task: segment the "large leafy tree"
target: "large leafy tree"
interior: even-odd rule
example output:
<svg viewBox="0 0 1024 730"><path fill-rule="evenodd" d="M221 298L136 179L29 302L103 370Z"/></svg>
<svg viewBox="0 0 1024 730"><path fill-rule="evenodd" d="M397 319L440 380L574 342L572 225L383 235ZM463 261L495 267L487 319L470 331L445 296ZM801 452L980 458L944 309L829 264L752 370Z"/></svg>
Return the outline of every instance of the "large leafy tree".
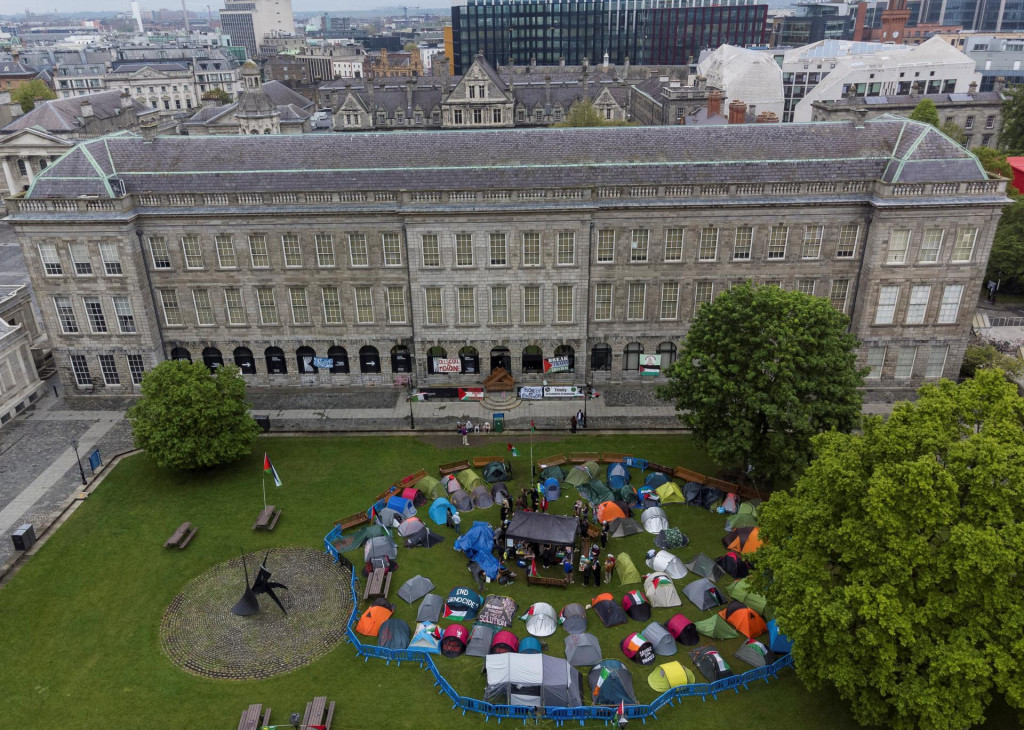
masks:
<svg viewBox="0 0 1024 730"><path fill-rule="evenodd" d="M983 344L979 345L969 345L966 349L960 372L961 377L973 377L981 369L999 369L1008 377L1012 376L1017 377L1024 375L1024 362L1013 356L1002 353L993 344Z"/></svg>
<svg viewBox="0 0 1024 730"><path fill-rule="evenodd" d="M960 730L982 720L987 706L997 692L1018 709L1024 706L1024 613L1021 609L1024 581L1024 402L998 370L983 370L959 386L947 380L920 388L918 401L897 404L890 419L867 418L862 435L823 433L814 439L816 457L790 493L776 494L758 513L764 545L757 553L757 566L780 629L792 638L796 672L810 688L833 684L859 721L898 729Z"/></svg>
<svg viewBox="0 0 1024 730"><path fill-rule="evenodd" d="M15 87L10 93L12 102L19 103L24 113L31 111L35 108L35 102L41 100L51 100L56 98L56 94L40 79L32 79Z"/></svg>
<svg viewBox="0 0 1024 730"><path fill-rule="evenodd" d="M142 398L126 412L132 424L135 447L145 449L159 466L188 470L211 467L232 461L250 453L260 428L249 414L249 406L245 401L245 382L237 368L221 367L212 375L203 363L192 363L185 361L165 361L144 375L141 387Z"/></svg>
<svg viewBox="0 0 1024 730"><path fill-rule="evenodd" d="M1001 110L1002 126L1000 133L999 144L1001 150L1011 152L1024 151L1024 86L1017 85L1004 90L1004 99Z"/></svg>
<svg viewBox="0 0 1024 730"><path fill-rule="evenodd" d="M793 478L809 461L811 435L830 429L848 431L858 424L862 400L858 390L865 372L856 369L855 355L856 339L847 332L848 318L831 306L828 300L771 286L755 286L748 283L731 289L701 308L685 339L678 358L668 373L668 384L659 388L660 397L675 402L681 422L691 429L699 444L720 462L745 468L756 485L771 486L776 480Z"/></svg>
<svg viewBox="0 0 1024 730"><path fill-rule="evenodd" d="M938 128L940 124L939 114L933 101L929 99L922 99L915 107L910 114L909 118L913 120L926 123Z"/></svg>

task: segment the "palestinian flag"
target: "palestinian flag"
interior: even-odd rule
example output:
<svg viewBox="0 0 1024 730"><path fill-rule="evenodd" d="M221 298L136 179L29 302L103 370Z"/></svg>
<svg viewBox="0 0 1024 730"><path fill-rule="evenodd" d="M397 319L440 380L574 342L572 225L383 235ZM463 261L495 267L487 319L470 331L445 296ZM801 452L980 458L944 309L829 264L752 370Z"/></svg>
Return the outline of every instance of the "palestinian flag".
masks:
<svg viewBox="0 0 1024 730"><path fill-rule="evenodd" d="M427 401L428 394L421 391L417 391L409 396L406 401Z"/></svg>
<svg viewBox="0 0 1024 730"><path fill-rule="evenodd" d="M484 396L483 388L469 388L465 389L461 388L458 391L460 401L482 400Z"/></svg>
<svg viewBox="0 0 1024 730"><path fill-rule="evenodd" d="M269 457L265 452L263 469L265 473L272 475L275 486L279 487L284 486L276 470L270 461Z"/></svg>
<svg viewBox="0 0 1024 730"><path fill-rule="evenodd" d="M460 621L475 617L475 612L467 610L454 610L446 605L443 611L443 618L454 621Z"/></svg>

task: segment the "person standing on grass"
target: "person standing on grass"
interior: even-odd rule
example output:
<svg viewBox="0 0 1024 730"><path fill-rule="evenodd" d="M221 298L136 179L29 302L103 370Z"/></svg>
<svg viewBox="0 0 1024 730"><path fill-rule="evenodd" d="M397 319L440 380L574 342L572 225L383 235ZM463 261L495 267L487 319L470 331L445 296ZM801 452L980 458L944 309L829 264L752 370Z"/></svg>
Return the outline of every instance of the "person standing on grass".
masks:
<svg viewBox="0 0 1024 730"><path fill-rule="evenodd" d="M457 535L461 535L461 518L457 510L452 516L452 521L455 532Z"/></svg>
<svg viewBox="0 0 1024 730"><path fill-rule="evenodd" d="M500 509L500 520L503 524L505 522L508 516L508 503L502 498Z"/></svg>
<svg viewBox="0 0 1024 730"><path fill-rule="evenodd" d="M615 568L616 560L612 554L608 554L604 564L604 578L605 582L610 582L612 574Z"/></svg>
<svg viewBox="0 0 1024 730"><path fill-rule="evenodd" d="M535 513L538 509L538 497L537 490L533 489L530 492L530 498L532 509Z"/></svg>
<svg viewBox="0 0 1024 730"><path fill-rule="evenodd" d="M600 587L602 582L601 579L601 566L599 562L599 555L591 560L591 569L595 586Z"/></svg>
<svg viewBox="0 0 1024 730"><path fill-rule="evenodd" d="M585 555L581 554L579 566L579 569L582 574L583 582L583 586L589 586L590 579L589 560Z"/></svg>
<svg viewBox="0 0 1024 730"><path fill-rule="evenodd" d="M567 581L570 585L574 583L573 576L573 564L571 558L571 554L567 553L563 560L563 570Z"/></svg>
<svg viewBox="0 0 1024 730"><path fill-rule="evenodd" d="M603 549L606 547L609 534L609 524L606 520L602 524L602 528L600 537L601 547Z"/></svg>

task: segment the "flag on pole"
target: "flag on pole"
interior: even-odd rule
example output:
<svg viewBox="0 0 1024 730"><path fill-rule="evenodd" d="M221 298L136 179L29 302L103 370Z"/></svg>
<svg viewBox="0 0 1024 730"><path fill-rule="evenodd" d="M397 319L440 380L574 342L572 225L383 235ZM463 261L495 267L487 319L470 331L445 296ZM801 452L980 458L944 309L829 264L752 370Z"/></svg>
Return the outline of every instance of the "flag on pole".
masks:
<svg viewBox="0 0 1024 730"><path fill-rule="evenodd" d="M620 700L620 704L617 713L619 717L624 717L626 713L625 707L624 704L624 700Z"/></svg>
<svg viewBox="0 0 1024 730"><path fill-rule="evenodd" d="M514 457L518 457L518 453L512 443L507 443L507 450L512 453L510 454Z"/></svg>
<svg viewBox="0 0 1024 730"><path fill-rule="evenodd" d="M533 432L536 430L534 421L532 419L530 424L531 432Z"/></svg>
<svg viewBox="0 0 1024 730"><path fill-rule="evenodd" d="M263 469L265 473L272 475L275 486L279 487L284 486L276 470L272 464L267 454L265 452Z"/></svg>

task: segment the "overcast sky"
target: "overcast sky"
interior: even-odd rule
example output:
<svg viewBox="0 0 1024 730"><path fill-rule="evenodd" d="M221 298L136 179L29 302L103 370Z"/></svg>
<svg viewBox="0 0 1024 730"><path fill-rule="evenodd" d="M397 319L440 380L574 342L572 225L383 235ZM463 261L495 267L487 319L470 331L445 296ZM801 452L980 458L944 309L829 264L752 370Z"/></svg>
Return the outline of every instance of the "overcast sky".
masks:
<svg viewBox="0 0 1024 730"><path fill-rule="evenodd" d="M402 7L396 4L384 3L380 0L345 0L345 2L330 2L326 0L293 0L293 11L304 13L316 11L328 12L332 15L343 16L346 12L370 10L387 5L391 8ZM84 4L79 0L43 0L38 4L24 0L4 0L0 5L2 14L18 13L19 19L24 18L24 10L27 6L33 13L66 12L82 12ZM129 0L91 0L88 4L88 8L101 11L128 11L130 4ZM140 5L144 10L173 9L180 9L181 0L140 0ZM449 8L451 4L449 0L413 0L407 6L411 12L414 7L429 8ZM198 13L207 11L207 3L202 0L186 0L187 9ZM212 0L208 5L215 12L223 7L223 0Z"/></svg>

